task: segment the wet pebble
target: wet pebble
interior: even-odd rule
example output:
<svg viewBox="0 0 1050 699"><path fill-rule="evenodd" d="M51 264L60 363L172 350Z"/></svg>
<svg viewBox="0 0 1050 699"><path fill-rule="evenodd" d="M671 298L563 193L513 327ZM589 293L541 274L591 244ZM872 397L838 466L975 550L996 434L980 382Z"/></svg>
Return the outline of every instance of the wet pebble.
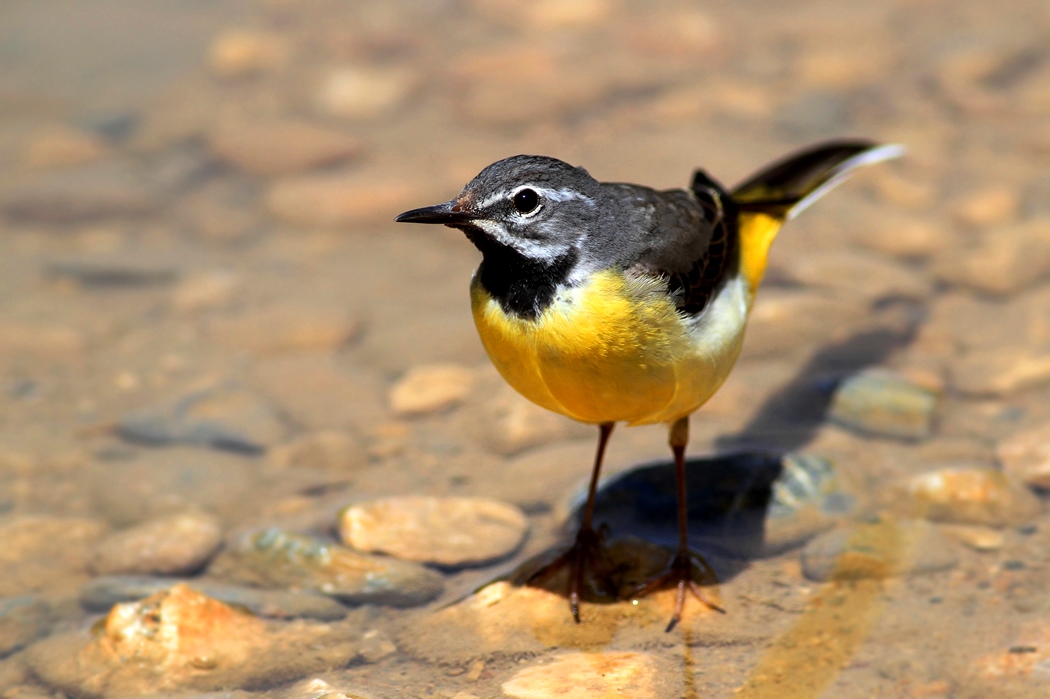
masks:
<svg viewBox="0 0 1050 699"><path fill-rule="evenodd" d="M939 256L932 268L933 273L941 280L950 284L956 284L981 293L1001 295L1013 294L1050 275L1050 219L1039 219L1013 226L996 228L974 247L957 247Z"/></svg>
<svg viewBox="0 0 1050 699"><path fill-rule="evenodd" d="M304 434L287 443L279 445L269 451L269 462L279 469L294 468L310 468L349 474L360 469L368 464L368 456L365 446L360 438L345 430L330 429Z"/></svg>
<svg viewBox="0 0 1050 699"><path fill-rule="evenodd" d="M215 317L209 326L209 332L216 342L228 348L258 353L273 353L294 351L331 350L345 346L357 336L360 330L360 323L342 310L282 303L253 310L234 317Z"/></svg>
<svg viewBox="0 0 1050 699"><path fill-rule="evenodd" d="M979 467L950 467L918 475L908 481L905 487L910 509L916 515L933 521L994 526L1019 526L1029 522L1038 515L1042 508L1040 501L1025 485L1012 476L991 468Z"/></svg>
<svg viewBox="0 0 1050 699"><path fill-rule="evenodd" d="M460 403L469 395L475 381L473 372L467 367L451 364L437 364L415 367L407 371L392 388L389 395L389 404L396 415L417 415L430 413L446 409Z"/></svg>
<svg viewBox="0 0 1050 699"><path fill-rule="evenodd" d="M246 454L257 454L265 451L266 447L279 442L285 437L286 427L272 405L250 392L232 385L222 385L193 392L162 404L134 412L122 418L117 425L117 433L128 441L156 446L183 445L200 446Z"/></svg>
<svg viewBox="0 0 1050 699"><path fill-rule="evenodd" d="M245 30L230 30L219 35L213 42L208 53L208 65L215 76L222 78L241 78L272 71L285 65L290 57L292 47L286 38L273 32Z"/></svg>
<svg viewBox="0 0 1050 699"><path fill-rule="evenodd" d="M817 536L807 544L802 553L802 568L806 577L814 581L851 580L870 578L879 579L894 576L928 573L948 569L957 564L958 556L950 541L933 524L920 520L884 520L833 530Z"/></svg>
<svg viewBox="0 0 1050 699"><path fill-rule="evenodd" d="M831 461L815 455L790 453L781 457L782 470L773 482L763 536L761 555L773 555L801 545L816 535L834 526L836 519L847 515L856 508L856 498L841 489L835 467Z"/></svg>
<svg viewBox="0 0 1050 699"><path fill-rule="evenodd" d="M41 591L62 590L79 584L86 573L91 553L95 545L105 534L108 528L103 522L91 519L25 515L10 515L0 519L0 597L12 596Z"/></svg>
<svg viewBox="0 0 1050 699"><path fill-rule="evenodd" d="M239 277L232 272L221 270L215 270L185 275L171 293L171 307L177 312L189 314L224 307L233 300L240 285Z"/></svg>
<svg viewBox="0 0 1050 699"><path fill-rule="evenodd" d="M955 218L964 224L975 227L985 227L1008 223L1015 218L1020 207L1020 196L1016 188L1005 185L994 185L970 192L953 202L953 206Z"/></svg>
<svg viewBox="0 0 1050 699"><path fill-rule="evenodd" d="M82 606L90 612L107 612L116 604L140 600L167 589L180 582L210 597L232 606L241 606L262 617L282 619L306 618L327 621L334 621L344 618L348 611L347 607L328 596L306 592L290 592L278 590L265 590L204 580L173 580L169 578L162 578L135 576L104 576L92 579L80 589L79 599Z"/></svg>
<svg viewBox="0 0 1050 699"><path fill-rule="evenodd" d="M155 194L144 185L141 176L127 168L107 162L63 170L25 179L0 196L0 210L10 218L23 222L61 224L112 218L137 217L153 212L159 204Z"/></svg>
<svg viewBox="0 0 1050 699"><path fill-rule="evenodd" d="M314 100L315 107L320 113L332 116L354 119L371 119L387 114L405 102L415 90L419 81L415 73L407 68L383 68L367 66L344 66L331 69L315 93Z"/></svg>
<svg viewBox="0 0 1050 699"><path fill-rule="evenodd" d="M22 648L46 633L49 629L54 617L52 607L42 598L32 595L0 598L0 659Z"/></svg>
<svg viewBox="0 0 1050 699"><path fill-rule="evenodd" d="M229 123L216 130L210 141L211 151L221 159L247 174L266 176L290 174L346 160L357 154L361 148L361 141L345 132L300 121L273 121Z"/></svg>
<svg viewBox="0 0 1050 699"><path fill-rule="evenodd" d="M440 575L414 563L356 552L335 543L271 528L264 531L243 535L215 560L209 570L214 576L253 585L318 591L350 604L383 604L402 607L416 606L427 603L441 593L444 585Z"/></svg>
<svg viewBox="0 0 1050 699"><path fill-rule="evenodd" d="M989 527L976 525L941 525L941 529L950 537L955 539L973 550L986 552L1001 550L1005 542L1005 536L1001 530Z"/></svg>
<svg viewBox="0 0 1050 699"><path fill-rule="evenodd" d="M34 645L26 652L26 662L35 674L47 684L70 695L109 698L179 691L211 691L233 687L251 690L272 685L331 667L342 666L357 655L345 629L298 621L279 626L201 594L184 585L177 584L141 601L115 605L94 635L78 632L56 636Z"/></svg>
<svg viewBox="0 0 1050 699"><path fill-rule="evenodd" d="M123 254L95 255L51 261L46 265L44 271L46 276L56 280L73 282L86 289L106 289L128 287L147 287L171 284L178 279L178 269L166 261L141 257L142 256Z"/></svg>
<svg viewBox="0 0 1050 699"><path fill-rule="evenodd" d="M108 152L107 144L96 135L63 125L57 125L49 128L34 136L26 146L23 155L25 164L31 168L48 168L84 165L100 159Z"/></svg>
<svg viewBox="0 0 1050 699"><path fill-rule="evenodd" d="M23 355L31 355L36 357L67 358L79 355L87 348L87 339L84 334L73 328L61 325L34 323L8 322L0 321L0 356Z"/></svg>
<svg viewBox="0 0 1050 699"><path fill-rule="evenodd" d="M191 511L144 522L128 529L111 533L96 546L91 562L92 571L101 575L124 574L143 574L176 575L190 573L203 567L218 549L222 542L222 525L216 517L207 513Z"/></svg>
<svg viewBox="0 0 1050 699"><path fill-rule="evenodd" d="M902 376L881 370L869 370L846 378L837 388L828 411L828 418L838 424L862 433L906 439L922 439L931 436L933 419L938 405L938 395L929 389L916 385Z"/></svg>
<svg viewBox="0 0 1050 699"><path fill-rule="evenodd" d="M340 538L347 545L362 551L385 553L405 560L456 568L486 565L510 555L520 547L528 530L528 522L521 510L509 504L485 498L401 496L350 505L340 513L338 525Z"/></svg>
<svg viewBox="0 0 1050 699"><path fill-rule="evenodd" d="M665 677L669 669L662 660L648 653L605 651L604 652L568 653L559 654L549 662L531 665L520 670L502 685L503 694L518 699L616 699L625 696L640 699L656 699L666 683Z"/></svg>
<svg viewBox="0 0 1050 699"><path fill-rule="evenodd" d="M324 175L296 175L276 182L266 195L267 209L277 218L297 226L324 228L343 228L380 219L387 220L393 211L401 211L411 205L416 190L403 180L385 180L360 176Z"/></svg>
<svg viewBox="0 0 1050 699"><path fill-rule="evenodd" d="M999 442L997 449L997 455L1005 473L1032 487L1042 490L1050 490L1050 421L1028 430L1017 433Z"/></svg>

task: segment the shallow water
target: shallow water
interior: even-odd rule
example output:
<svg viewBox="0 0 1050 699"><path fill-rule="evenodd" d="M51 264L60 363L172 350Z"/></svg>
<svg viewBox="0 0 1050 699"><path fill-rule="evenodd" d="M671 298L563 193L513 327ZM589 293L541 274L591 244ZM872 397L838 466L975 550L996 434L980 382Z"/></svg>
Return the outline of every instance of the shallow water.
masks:
<svg viewBox="0 0 1050 699"><path fill-rule="evenodd" d="M273 696L426 697L1038 697L1050 694L1050 518L1045 511L1050 475L1050 12L1045 3L920 2L787 4L753 0L724 7L604 0L571 3L255 1L251 2L13 1L0 6L0 686L2 698L263 693ZM666 633L674 592L615 602L601 581L588 581L580 625L573 623L558 575L528 587L518 583L565 544L589 472L595 431L530 407L505 386L486 360L468 312L467 284L479 255L457 231L392 223L400 211L447 200L487 163L515 153L546 153L585 167L600 180L683 187L698 166L729 185L793 149L835 135L904 143L907 157L862 172L786 226L776 242L739 364L719 394L693 418L689 452L708 475L691 481L693 542L720 580L704 588L725 615L687 598L684 622ZM605 466L609 475L658 464L611 481L599 506L615 585L622 595L663 562L673 537L665 429L645 426L615 432ZM404 495L493 497L524 514L489 514L471 565L429 561L424 534L406 535L396 561L330 556L344 506ZM375 565L395 593L344 587L336 572ZM458 524L431 548L482 527ZM161 590L145 607L112 607ZM233 606L193 597L176 580Z"/></svg>

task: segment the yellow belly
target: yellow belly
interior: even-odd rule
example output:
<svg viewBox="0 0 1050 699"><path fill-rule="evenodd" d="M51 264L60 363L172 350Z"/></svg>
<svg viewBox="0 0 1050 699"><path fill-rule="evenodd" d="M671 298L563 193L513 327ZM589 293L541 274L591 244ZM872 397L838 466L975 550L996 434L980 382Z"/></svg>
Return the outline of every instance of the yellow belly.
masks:
<svg viewBox="0 0 1050 699"><path fill-rule="evenodd" d="M539 405L581 421L591 423L622 421L638 424L673 421L698 409L722 384L739 354L751 293L743 278L733 281L715 298L699 323L684 321L656 280L627 279L621 272L609 270L595 274L586 284L563 293L534 321L507 315L475 278L471 288L473 315L482 341L496 368L515 389Z"/></svg>

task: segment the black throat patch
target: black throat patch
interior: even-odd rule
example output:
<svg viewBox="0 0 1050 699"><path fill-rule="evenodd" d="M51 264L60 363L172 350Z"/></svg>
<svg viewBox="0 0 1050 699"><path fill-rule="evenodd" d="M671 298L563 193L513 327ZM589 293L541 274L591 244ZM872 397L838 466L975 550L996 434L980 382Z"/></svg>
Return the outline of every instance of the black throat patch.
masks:
<svg viewBox="0 0 1050 699"><path fill-rule="evenodd" d="M535 320L553 301L557 286L565 281L577 261L578 253L574 248L562 256L547 260L536 260L525 256L512 248L493 241L476 230L464 230L468 237L483 253L483 260L477 272L480 284L499 304L504 312L528 320Z"/></svg>

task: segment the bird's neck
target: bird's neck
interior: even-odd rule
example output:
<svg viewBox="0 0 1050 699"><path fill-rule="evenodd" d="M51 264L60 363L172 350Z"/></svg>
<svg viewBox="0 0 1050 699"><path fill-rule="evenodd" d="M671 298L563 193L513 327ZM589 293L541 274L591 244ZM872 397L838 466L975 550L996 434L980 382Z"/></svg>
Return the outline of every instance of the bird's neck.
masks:
<svg viewBox="0 0 1050 699"><path fill-rule="evenodd" d="M506 245L501 244L475 232L467 231L468 238L482 251L483 259L476 274L478 282L499 304L503 312L533 321L552 303L558 286L566 282L578 259L578 252L573 247L562 255L546 259L531 258Z"/></svg>

